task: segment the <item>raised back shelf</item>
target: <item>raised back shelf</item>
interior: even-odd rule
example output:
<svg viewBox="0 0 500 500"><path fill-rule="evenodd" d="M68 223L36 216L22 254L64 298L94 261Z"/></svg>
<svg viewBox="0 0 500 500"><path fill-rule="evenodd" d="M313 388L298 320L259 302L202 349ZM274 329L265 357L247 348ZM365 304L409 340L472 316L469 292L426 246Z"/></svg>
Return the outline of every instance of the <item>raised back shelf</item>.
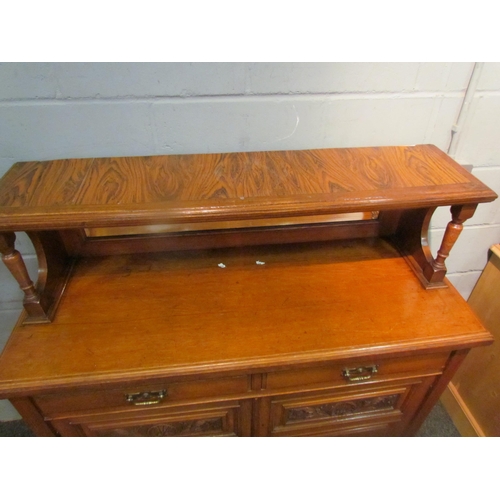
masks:
<svg viewBox="0 0 500 500"><path fill-rule="evenodd" d="M477 203L494 200L495 194L437 148L428 146L365 148L194 155L68 160L18 163L5 175L0 186L0 230L35 230L106 227L177 223L242 221L280 217L297 217L369 211L412 209L433 206Z"/></svg>
<svg viewBox="0 0 500 500"><path fill-rule="evenodd" d="M466 219L472 216L477 204L495 199L497 195L433 145L421 146L364 148L119 158L79 159L18 163L0 180L0 249L4 260L25 293L26 322L47 322L53 318L75 257L313 241L374 237L391 238L426 288L444 287L445 261ZM427 244L428 223L435 208L443 205L452 206L451 219L438 254L433 258ZM30 280L21 257L14 248L14 231L26 231L33 241L39 259L39 279L35 286Z"/></svg>

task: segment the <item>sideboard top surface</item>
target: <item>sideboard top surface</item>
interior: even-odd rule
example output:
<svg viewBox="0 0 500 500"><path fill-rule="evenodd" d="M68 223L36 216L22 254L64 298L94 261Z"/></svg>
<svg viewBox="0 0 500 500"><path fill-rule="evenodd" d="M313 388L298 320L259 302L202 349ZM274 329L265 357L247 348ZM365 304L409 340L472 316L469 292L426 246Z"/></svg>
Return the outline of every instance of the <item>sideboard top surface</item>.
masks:
<svg viewBox="0 0 500 500"><path fill-rule="evenodd" d="M188 155L35 161L15 164L0 181L0 231L122 226L141 224L202 222L258 219L269 217L296 217L312 215L427 207L445 205L487 202L496 198L496 194L432 144L403 147L383 147Z"/></svg>
<svg viewBox="0 0 500 500"><path fill-rule="evenodd" d="M0 394L15 390L36 390L90 383L98 384L144 377L175 375L196 375L214 371L232 371L358 357L365 357L473 346L490 341L491 337L454 288L424 290L399 253L383 240L375 239L265 247L254 247L169 253L168 259L161 254L112 256L84 259L77 265L53 324L17 325L0 359Z"/></svg>

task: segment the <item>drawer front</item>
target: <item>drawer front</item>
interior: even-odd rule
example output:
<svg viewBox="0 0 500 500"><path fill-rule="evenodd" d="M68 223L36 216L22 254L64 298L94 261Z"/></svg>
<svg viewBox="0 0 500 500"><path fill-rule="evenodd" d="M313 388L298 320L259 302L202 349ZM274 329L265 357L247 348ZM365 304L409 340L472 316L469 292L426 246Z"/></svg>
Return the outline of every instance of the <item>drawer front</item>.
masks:
<svg viewBox="0 0 500 500"><path fill-rule="evenodd" d="M261 435L282 436L308 436L375 435L379 432L386 435L397 435L401 434L427 393L436 377L425 377L401 383L382 383L375 386L356 389L352 388L316 391L264 398L260 402L259 414Z"/></svg>
<svg viewBox="0 0 500 500"><path fill-rule="evenodd" d="M173 408L143 408L128 412L113 412L106 414L68 418L64 417L52 419L51 424L63 436L125 437L181 437L226 436L249 436L251 427L250 421L251 409L251 401L216 403Z"/></svg>
<svg viewBox="0 0 500 500"><path fill-rule="evenodd" d="M117 388L102 390L75 390L38 396L33 399L46 417L50 417L62 414L95 410L125 409L125 408L166 406L191 401L201 401L205 399L217 399L241 396L249 391L249 379L246 375L221 378L175 382L164 380L141 383L128 384Z"/></svg>
<svg viewBox="0 0 500 500"><path fill-rule="evenodd" d="M432 375L437 375L442 373L448 358L448 353L433 354L408 357L365 360L361 362L349 361L326 363L320 366L268 372L264 385L264 390L281 392L350 386L366 383L380 382Z"/></svg>

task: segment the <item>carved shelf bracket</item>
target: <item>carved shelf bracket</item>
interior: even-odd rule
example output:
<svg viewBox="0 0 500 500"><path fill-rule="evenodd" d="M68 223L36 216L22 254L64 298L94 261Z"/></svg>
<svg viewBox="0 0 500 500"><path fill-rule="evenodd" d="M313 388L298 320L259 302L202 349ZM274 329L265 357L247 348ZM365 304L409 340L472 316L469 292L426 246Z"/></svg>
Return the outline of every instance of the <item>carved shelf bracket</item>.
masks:
<svg viewBox="0 0 500 500"><path fill-rule="evenodd" d="M400 249L409 264L425 288L443 288L447 286L444 280L447 271L445 262L462 230L464 222L474 214L477 204L455 205L451 207L452 220L448 224L442 242L435 258L433 257L428 244L428 231L431 218L435 207L405 211L398 222L398 226L394 242Z"/></svg>
<svg viewBox="0 0 500 500"><path fill-rule="evenodd" d="M61 297L70 275L73 265L73 260L67 253L59 233L55 231L27 232L34 246L38 261L38 278L35 286L29 275L24 261L19 251L15 249L16 236L14 232L0 232L0 251L3 261L19 285L24 294L23 306L25 310L25 315L23 319L23 324L40 323L50 323L54 316Z"/></svg>

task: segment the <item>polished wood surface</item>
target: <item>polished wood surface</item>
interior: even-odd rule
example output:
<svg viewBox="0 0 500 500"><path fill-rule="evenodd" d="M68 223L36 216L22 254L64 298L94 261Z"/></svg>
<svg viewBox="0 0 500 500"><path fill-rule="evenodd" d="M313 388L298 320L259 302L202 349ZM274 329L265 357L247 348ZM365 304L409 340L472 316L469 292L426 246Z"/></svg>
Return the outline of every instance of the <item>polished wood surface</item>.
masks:
<svg viewBox="0 0 500 500"><path fill-rule="evenodd" d="M10 397L38 435L91 436L398 436L413 434L433 406L469 348L491 342L491 337L453 287L425 291L403 258L388 242L375 238L332 242L84 258L77 263L54 322L46 325L23 325L20 320L0 357L0 397Z"/></svg>
<svg viewBox="0 0 500 500"><path fill-rule="evenodd" d="M55 435L55 430L44 418L35 404L28 398L16 398L14 397L10 399L11 403L23 418L25 422L38 437L51 437Z"/></svg>
<svg viewBox="0 0 500 500"><path fill-rule="evenodd" d="M494 193L432 144L420 146L337 149L170 156L62 160L18 163L0 180L0 231L86 227L127 226L141 224L161 224L240 220L273 217L288 217L485 202L496 198Z"/></svg>
<svg viewBox="0 0 500 500"><path fill-rule="evenodd" d="M489 344L492 337L445 277L445 260L466 218L471 217L477 204L495 199L496 195L434 146L395 147L27 162L15 165L0 182L0 243L4 258L22 288L38 295L44 322L26 306L0 358L0 397L9 397L37 434L71 436L376 436L401 436L414 434L471 347ZM451 205L452 219L436 259L427 245L428 221L438 205ZM25 230L35 246L40 274L34 287L25 276L22 259L14 247L13 230Z"/></svg>
<svg viewBox="0 0 500 500"><path fill-rule="evenodd" d="M444 349L459 345L470 347L489 340L490 336L453 288L429 291L423 290L404 260L391 246L381 240L356 240L337 243L264 247L184 253L121 256L87 259L80 262L62 300L61 308L52 324L16 326L0 360L0 395L13 390L34 390L38 387L74 386L83 383L139 379L145 376L203 374L217 368L218 372L289 364L290 358L303 363L331 359L358 358L408 351Z"/></svg>

